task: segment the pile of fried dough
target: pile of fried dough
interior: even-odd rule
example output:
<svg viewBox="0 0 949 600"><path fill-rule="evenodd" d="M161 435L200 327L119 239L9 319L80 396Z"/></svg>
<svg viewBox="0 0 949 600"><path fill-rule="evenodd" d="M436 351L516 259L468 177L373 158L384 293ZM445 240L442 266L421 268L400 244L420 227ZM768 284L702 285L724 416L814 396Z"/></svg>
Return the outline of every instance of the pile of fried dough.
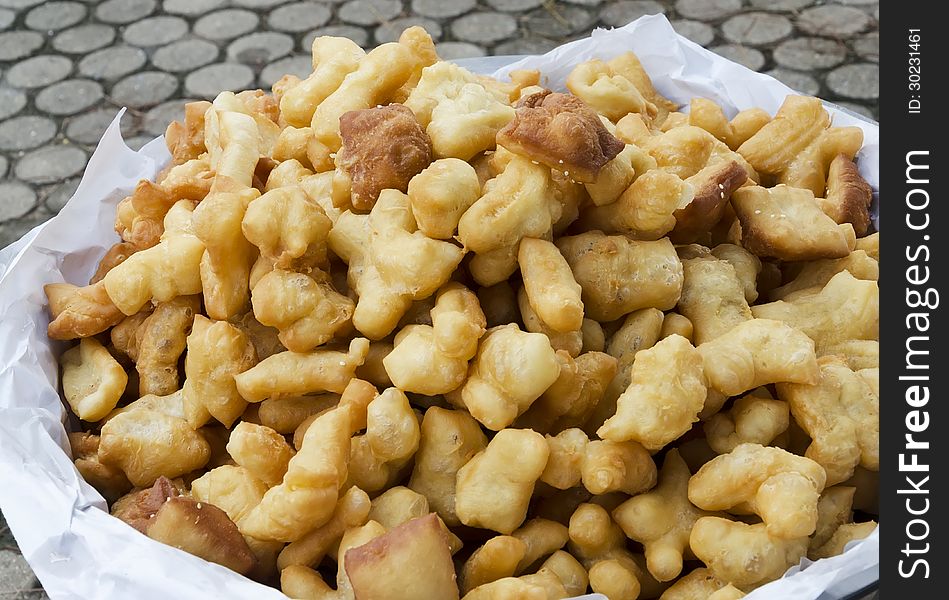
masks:
<svg viewBox="0 0 949 600"><path fill-rule="evenodd" d="M347 38L319 37L313 43L313 73L303 80L287 75L269 92L222 93L212 102L193 102L165 134L173 160L154 182L144 180L116 209L117 243L106 253L89 285L48 284L51 339L79 341L61 356L63 395L85 430L69 434L77 469L109 501L112 514L148 536L305 599L559 599L595 591L611 599L734 599L778 577L801 559L833 556L875 528L879 450L878 233L869 234L871 190L852 162L863 141L860 129L834 126L818 98L790 95L775 116L755 108L728 119L717 104L698 97L684 108L659 95L634 54L579 64L567 78L568 94L547 90L541 72L519 70L503 83L438 59L430 36L416 27L367 53Z"/></svg>

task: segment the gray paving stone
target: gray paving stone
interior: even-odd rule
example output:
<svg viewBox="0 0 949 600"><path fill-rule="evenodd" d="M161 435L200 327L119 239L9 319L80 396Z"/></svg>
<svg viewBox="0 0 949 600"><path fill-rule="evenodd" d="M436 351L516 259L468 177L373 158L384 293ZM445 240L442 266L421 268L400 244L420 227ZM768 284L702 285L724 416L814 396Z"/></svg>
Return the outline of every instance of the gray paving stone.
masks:
<svg viewBox="0 0 949 600"><path fill-rule="evenodd" d="M553 41L537 37L531 37L529 38L517 38L500 43L495 46L492 54L497 55L544 54L560 44Z"/></svg>
<svg viewBox="0 0 949 600"><path fill-rule="evenodd" d="M599 6L604 3L605 0L564 0L569 4L573 4L582 6L593 7Z"/></svg>
<svg viewBox="0 0 949 600"><path fill-rule="evenodd" d="M835 5L824 5L806 9L798 16L796 22L799 28L808 33L815 35L842 37L847 37L866 30L871 25L871 17L865 12L857 8Z"/></svg>
<svg viewBox="0 0 949 600"><path fill-rule="evenodd" d="M791 12L798 11L814 4L816 0L750 0L751 6L762 10Z"/></svg>
<svg viewBox="0 0 949 600"><path fill-rule="evenodd" d="M49 219L53 215L42 206L39 206L25 216L6 222L0 222L0 248L10 244L20 238L31 229ZM28 584L25 589L30 591L24 591L8 597L15 600L50 600L44 592L35 589L40 585L34 578L32 583Z"/></svg>
<svg viewBox="0 0 949 600"><path fill-rule="evenodd" d="M0 180L6 175L9 165L8 159L4 156L0 155Z"/></svg>
<svg viewBox="0 0 949 600"><path fill-rule="evenodd" d="M270 27L280 31L295 33L310 30L325 25L332 18L332 10L325 5L320 3L307 1L288 4L275 9L270 13L267 20Z"/></svg>
<svg viewBox="0 0 949 600"><path fill-rule="evenodd" d="M521 20L521 24L528 35L540 36L555 39L562 39L578 33L589 31L592 27L596 20L594 13L578 6L557 6L553 11L545 8L534 10Z"/></svg>
<svg viewBox="0 0 949 600"><path fill-rule="evenodd" d="M730 17L722 26L722 32L725 38L734 43L753 45L762 45L776 42L790 35L793 30L790 20L781 15L761 12L749 12Z"/></svg>
<svg viewBox="0 0 949 600"><path fill-rule="evenodd" d="M229 61L242 63L259 68L277 59L287 55L293 50L294 44L293 38L285 34L274 32L257 32L238 38L228 46L227 55Z"/></svg>
<svg viewBox="0 0 949 600"><path fill-rule="evenodd" d="M152 56L152 63L161 70L169 72L184 72L192 70L210 63L217 59L219 52L218 46L210 42L199 39L188 39L177 41L156 50Z"/></svg>
<svg viewBox="0 0 949 600"><path fill-rule="evenodd" d="M851 5L863 5L865 6L879 3L878 0L832 0L835 2L840 4Z"/></svg>
<svg viewBox="0 0 949 600"><path fill-rule="evenodd" d="M97 6L95 14L96 18L105 23L118 24L127 24L141 19L152 13L155 9L157 5L157 0L107 0Z"/></svg>
<svg viewBox="0 0 949 600"><path fill-rule="evenodd" d="M672 20L671 24L676 32L694 42L702 46L706 46L714 40L715 33L712 27L702 22L688 19Z"/></svg>
<svg viewBox="0 0 949 600"><path fill-rule="evenodd" d="M684 17L704 21L715 21L733 15L741 9L742 4L741 0L678 0L675 5L677 13Z"/></svg>
<svg viewBox="0 0 949 600"><path fill-rule="evenodd" d="M186 93L192 96L206 98L212 98L222 91L238 91L246 89L252 85L254 80L254 71L246 65L231 63L216 63L201 68L189 74L185 80L185 87Z"/></svg>
<svg viewBox="0 0 949 600"><path fill-rule="evenodd" d="M766 72L766 74L771 76L785 84L796 91L808 95L817 95L821 87L815 78L805 73L780 68L776 68Z"/></svg>
<svg viewBox="0 0 949 600"><path fill-rule="evenodd" d="M82 171L86 165L87 155L80 149L71 145L60 144L48 146L29 152L20 159L15 168L17 178L27 183L42 184L58 182L73 176Z"/></svg>
<svg viewBox="0 0 949 600"><path fill-rule="evenodd" d="M369 35L365 29L358 27L346 25L332 25L315 29L304 35L301 42L300 49L306 52L311 52L313 40L317 37L324 36L345 37L350 39L360 46L364 48L368 45Z"/></svg>
<svg viewBox="0 0 949 600"><path fill-rule="evenodd" d="M19 62L10 67L6 75L7 82L14 87L27 88L33 88L46 86L66 78L73 69L73 62L66 57L55 55L38 55Z"/></svg>
<svg viewBox="0 0 949 600"><path fill-rule="evenodd" d="M6 119L18 113L27 104L27 96L22 91L7 87L0 87L0 120Z"/></svg>
<svg viewBox="0 0 949 600"><path fill-rule="evenodd" d="M113 108L103 108L72 117L65 124L65 134L68 139L76 143L92 146L98 143L102 135L114 119L118 110ZM123 136L131 136L138 133L139 129L127 113L119 125Z"/></svg>
<svg viewBox="0 0 949 600"><path fill-rule="evenodd" d="M18 60L31 55L37 50L42 47L45 41L43 35L32 31L11 31L9 32L0 33L0 60L9 61Z"/></svg>
<svg viewBox="0 0 949 600"><path fill-rule="evenodd" d="M4 8L0 8L0 30L6 29L11 25L12 25L16 17L16 13L12 10Z"/></svg>
<svg viewBox="0 0 949 600"><path fill-rule="evenodd" d="M418 25L423 27L431 36L436 43L441 38L442 34L441 24L425 17L408 17L398 18L380 25L375 29L374 34L376 42L380 44L397 41L402 32L407 28Z"/></svg>
<svg viewBox="0 0 949 600"><path fill-rule="evenodd" d="M289 0L232 0L232 4L251 9L268 9L287 2Z"/></svg>
<svg viewBox="0 0 949 600"><path fill-rule="evenodd" d="M486 52L482 47L472 44L464 42L443 42L435 45L437 53L443 60L451 60L463 58L486 56Z"/></svg>
<svg viewBox="0 0 949 600"><path fill-rule="evenodd" d="M49 2L32 9L27 14L24 22L27 27L39 31L57 31L79 23L86 17L87 11L86 7L80 3L64 1L65 2Z"/></svg>
<svg viewBox="0 0 949 600"><path fill-rule="evenodd" d="M57 51L72 54L85 54L109 45L113 42L116 36L114 28L108 25L93 23L87 23L62 31L53 39L52 44Z"/></svg>
<svg viewBox="0 0 949 600"><path fill-rule="evenodd" d="M200 15L221 7L226 4L229 0L164 0L162 7L164 12L171 14L190 16Z"/></svg>
<svg viewBox="0 0 949 600"><path fill-rule="evenodd" d="M268 89L272 87L274 83L286 74L294 75L302 79L307 77L312 71L311 55L306 55L300 54L282 58L273 62L262 69L259 78L259 83L263 89Z"/></svg>
<svg viewBox="0 0 949 600"><path fill-rule="evenodd" d="M621 0L616 2L612 2L601 11L600 18L603 23L609 26L619 27L627 24L645 15L658 14L665 14L666 8L657 2L650 0Z"/></svg>
<svg viewBox="0 0 949 600"><path fill-rule="evenodd" d="M132 150L137 151L141 149L144 145L152 141L155 138L148 136L134 136L124 140L127 147L128 147Z"/></svg>
<svg viewBox="0 0 949 600"><path fill-rule="evenodd" d="M117 105L135 108L143 108L153 106L173 96L178 88L178 81L174 76L167 73L152 71L145 71L130 75L117 82L111 89L110 97Z"/></svg>
<svg viewBox="0 0 949 600"><path fill-rule="evenodd" d="M0 150L15 151L32 149L41 146L54 138L57 132L57 124L52 120L43 116L30 115L11 118L0 123Z"/></svg>
<svg viewBox="0 0 949 600"><path fill-rule="evenodd" d="M155 136L163 135L169 124L175 120L182 120L184 116L184 107L186 103L194 101L193 99L174 99L158 105L149 110L142 121L142 128L143 132Z"/></svg>
<svg viewBox="0 0 949 600"><path fill-rule="evenodd" d="M145 47L160 46L179 39L188 32L188 23L183 18L172 16L155 16L138 21L126 27L123 33L123 38L128 44Z"/></svg>
<svg viewBox="0 0 949 600"><path fill-rule="evenodd" d="M872 100L879 98L879 66L875 64L863 63L843 65L835 69L827 75L826 82L831 91L837 94L848 98Z"/></svg>
<svg viewBox="0 0 949 600"><path fill-rule="evenodd" d="M78 65L78 70L82 75L96 79L105 80L111 80L133 72L141 68L147 62L147 55L142 49L128 46L113 46L96 51L83 58Z"/></svg>
<svg viewBox="0 0 949 600"><path fill-rule="evenodd" d="M476 0L412 0L411 5L412 12L424 16L432 18L451 18L460 16L474 9L476 5Z"/></svg>
<svg viewBox="0 0 949 600"><path fill-rule="evenodd" d="M875 63L879 62L880 41L878 32L874 32L854 40L851 45L855 52L864 59Z"/></svg>
<svg viewBox="0 0 949 600"><path fill-rule="evenodd" d="M19 9L28 8L34 6L43 2L45 0L0 0L0 7L10 8L15 9Z"/></svg>
<svg viewBox="0 0 949 600"><path fill-rule="evenodd" d="M714 52L726 58L744 66L752 70L757 71L763 67L765 63L765 57L761 52L753 48L745 46L733 44L727 44L710 48Z"/></svg>
<svg viewBox="0 0 949 600"><path fill-rule="evenodd" d="M517 21L508 14L495 12L477 12L468 14L457 19L452 24L452 34L461 41L487 44L504 40L509 38L517 31Z"/></svg>
<svg viewBox="0 0 949 600"><path fill-rule="evenodd" d="M852 111L864 116L868 117L872 119L876 119L876 117L871 109L859 104L849 102L835 101L834 103L841 107Z"/></svg>
<svg viewBox="0 0 949 600"><path fill-rule="evenodd" d="M4 578L0 582L0 594L5 596L12 592L33 587L35 580L33 573L27 562L19 553L3 549L0 553L0 573L4 573ZM19 194L21 203L27 197L26 193L32 194L30 209L35 205L35 195L28 187L24 192L22 184L3 181L0 185L0 198L10 193ZM5 216L8 211L6 206L7 202L0 200L0 222L23 215ZM0 248L6 245L2 244Z"/></svg>
<svg viewBox="0 0 949 600"><path fill-rule="evenodd" d="M58 185L52 186L43 200L45 207L54 214L59 212L71 198L75 194L82 177L75 177Z"/></svg>
<svg viewBox="0 0 949 600"><path fill-rule="evenodd" d="M352 0L340 6L337 13L340 20L347 23L365 26L377 25L397 17L402 11L402 6L400 0Z"/></svg>
<svg viewBox="0 0 949 600"><path fill-rule="evenodd" d="M803 71L826 69L839 65L846 60L847 52L846 46L839 41L822 38L801 37L787 40L778 45L773 52L774 59L780 66Z"/></svg>
<svg viewBox="0 0 949 600"><path fill-rule="evenodd" d="M228 40L252 31L258 26L259 18L252 12L241 9L225 9L205 15L196 21L193 28L194 33L209 40L216 41Z"/></svg>
<svg viewBox="0 0 949 600"><path fill-rule="evenodd" d="M543 0L485 0L487 5L496 10L508 12L519 12L533 9L543 5Z"/></svg>
<svg viewBox="0 0 949 600"><path fill-rule="evenodd" d="M99 102L103 97L103 87L95 81L79 79L71 79L54 84L44 89L38 93L34 101L37 108L43 112L58 116L75 114L84 110Z"/></svg>

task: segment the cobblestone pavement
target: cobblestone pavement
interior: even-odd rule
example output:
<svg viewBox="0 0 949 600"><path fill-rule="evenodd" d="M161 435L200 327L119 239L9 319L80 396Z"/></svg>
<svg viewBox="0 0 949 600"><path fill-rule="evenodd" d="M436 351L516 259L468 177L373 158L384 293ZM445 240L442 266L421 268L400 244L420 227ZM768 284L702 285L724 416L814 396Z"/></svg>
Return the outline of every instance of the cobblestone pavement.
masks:
<svg viewBox="0 0 949 600"><path fill-rule="evenodd" d="M269 86L284 73L309 73L309 47L315 35L346 35L366 47L394 40L405 26L423 24L437 41L440 55L447 59L492 54L542 53L567 40L585 36L596 26L620 26L644 14L665 13L680 34L748 67L769 73L801 92L816 94L870 116L878 116L879 2L870 0L543 0L149 0L0 0L0 248L56 213L73 193L93 147L119 107L129 107L122 130L133 149L162 133L169 121L180 116L186 100L211 97L219 91ZM0 600L36 584L8 539L0 536Z"/></svg>

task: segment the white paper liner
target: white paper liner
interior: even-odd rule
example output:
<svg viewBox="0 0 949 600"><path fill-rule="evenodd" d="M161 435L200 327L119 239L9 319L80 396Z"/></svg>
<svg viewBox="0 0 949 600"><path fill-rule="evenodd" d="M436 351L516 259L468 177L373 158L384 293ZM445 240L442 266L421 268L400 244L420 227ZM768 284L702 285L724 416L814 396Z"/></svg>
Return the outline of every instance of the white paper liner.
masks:
<svg viewBox="0 0 949 600"><path fill-rule="evenodd" d="M247 579L227 569L152 540L107 514L104 499L78 475L71 461L63 423L66 414L58 393L57 357L64 346L46 338L47 315L43 284L65 281L81 285L88 280L102 254L118 239L113 228L115 205L143 178L152 179L169 157L160 138L136 153L124 146L119 129L120 114L104 134L75 194L58 215L0 252L0 506L21 550L52 600L92 600L113 598L203 600L214 598L258 600L286 598L280 592ZM677 35L663 16L644 17L618 30L595 30L590 38L569 43L541 56L527 57L496 72L500 77L517 68L540 68L553 87L562 86L567 73L578 63L591 58L607 59L630 49L636 52L662 94L686 105L692 96L706 96L721 104L730 116L741 109L758 106L774 113L791 89L779 82L720 57ZM764 586L746 597L750 600L769 598L815 599L833 584L860 574L879 572L878 531L842 555L808 565L801 572ZM879 166L879 126L833 109L834 125L854 125L864 130L865 145L857 157L861 172L877 190Z"/></svg>

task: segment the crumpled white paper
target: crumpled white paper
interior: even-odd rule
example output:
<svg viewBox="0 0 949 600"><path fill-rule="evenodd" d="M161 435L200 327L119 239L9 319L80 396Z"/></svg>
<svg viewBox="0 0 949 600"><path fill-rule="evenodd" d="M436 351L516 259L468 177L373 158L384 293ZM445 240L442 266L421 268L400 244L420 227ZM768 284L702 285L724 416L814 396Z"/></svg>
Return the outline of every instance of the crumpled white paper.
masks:
<svg viewBox="0 0 949 600"><path fill-rule="evenodd" d="M160 138L134 153L121 140L117 117L104 135L75 194L58 215L0 253L0 505L22 551L53 600L90 600L119 598L201 600L216 598L259 600L286 598L280 592L242 577L229 570L147 538L107 513L103 498L79 477L70 459L64 423L67 417L58 393L57 357L63 347L45 336L48 322L43 284L64 281L79 284L87 282L101 256L118 239L113 229L115 204L142 178L152 178L169 157ZM590 38L564 45L543 56L527 57L496 72L500 77L516 68L540 68L554 87L561 86L571 67L590 58L609 58L630 49L636 52L662 94L685 104L692 96L704 96L721 103L729 114L757 105L773 113L792 90L768 76L758 74L707 51L676 34L664 17L644 17L618 30L595 30ZM749 600L776 598L815 599L833 584L856 577L874 578L879 568L879 535L875 533L839 557L822 560L748 595ZM859 169L876 190L878 186L879 126L831 107L835 125L855 125L864 130L865 145L858 156Z"/></svg>

